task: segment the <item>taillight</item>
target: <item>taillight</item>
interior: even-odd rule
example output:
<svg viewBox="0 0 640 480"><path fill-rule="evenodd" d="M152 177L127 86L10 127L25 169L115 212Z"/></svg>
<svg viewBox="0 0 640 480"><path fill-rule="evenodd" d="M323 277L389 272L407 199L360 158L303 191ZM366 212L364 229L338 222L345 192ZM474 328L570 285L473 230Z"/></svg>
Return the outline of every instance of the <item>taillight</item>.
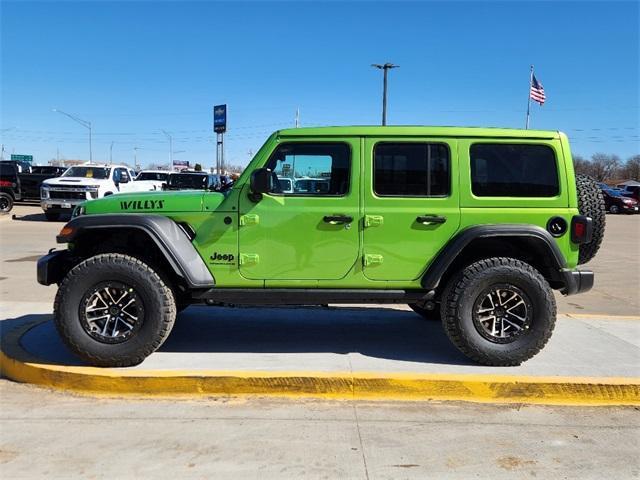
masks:
<svg viewBox="0 0 640 480"><path fill-rule="evenodd" d="M4 187L13 188L15 187L15 184L13 182L5 180L0 180L0 187Z"/></svg>
<svg viewBox="0 0 640 480"><path fill-rule="evenodd" d="M578 244L583 244L590 243L592 238L593 228L592 218L585 216L579 215L572 218L571 227L571 242Z"/></svg>

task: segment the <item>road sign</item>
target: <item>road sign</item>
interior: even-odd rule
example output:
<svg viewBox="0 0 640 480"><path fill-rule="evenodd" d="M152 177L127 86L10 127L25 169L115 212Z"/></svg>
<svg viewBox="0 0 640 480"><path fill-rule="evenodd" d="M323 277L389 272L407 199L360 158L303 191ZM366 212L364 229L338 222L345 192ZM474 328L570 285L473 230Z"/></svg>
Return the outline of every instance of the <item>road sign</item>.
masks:
<svg viewBox="0 0 640 480"><path fill-rule="evenodd" d="M225 104L223 105L218 105L214 106L213 110L214 116L214 132L218 133L222 133L226 132L227 116L227 105Z"/></svg>
<svg viewBox="0 0 640 480"><path fill-rule="evenodd" d="M11 154L11 159L12 161L16 161L32 163L33 161L33 156L31 155Z"/></svg>

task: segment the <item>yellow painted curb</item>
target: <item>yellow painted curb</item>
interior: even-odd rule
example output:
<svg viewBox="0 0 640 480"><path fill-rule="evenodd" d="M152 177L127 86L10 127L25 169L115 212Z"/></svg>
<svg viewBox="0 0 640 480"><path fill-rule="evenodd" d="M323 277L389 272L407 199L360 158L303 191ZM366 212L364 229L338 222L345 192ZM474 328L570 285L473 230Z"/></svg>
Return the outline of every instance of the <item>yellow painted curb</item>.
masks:
<svg viewBox="0 0 640 480"><path fill-rule="evenodd" d="M401 374L360 372L348 373L302 372L138 370L64 366L40 363L21 348L19 341L21 336L40 322L34 322L19 327L3 336L0 354L0 371L7 379L78 393L115 397L131 396L140 397L182 397L231 396L310 397L343 400L446 400L491 403L512 403L570 405L640 405L640 378L543 377L495 375L445 374Z"/></svg>
<svg viewBox="0 0 640 480"><path fill-rule="evenodd" d="M640 316L636 315L618 315L596 314L570 313L559 314L575 319L584 319L589 320L591 319L607 321L608 320L640 320Z"/></svg>

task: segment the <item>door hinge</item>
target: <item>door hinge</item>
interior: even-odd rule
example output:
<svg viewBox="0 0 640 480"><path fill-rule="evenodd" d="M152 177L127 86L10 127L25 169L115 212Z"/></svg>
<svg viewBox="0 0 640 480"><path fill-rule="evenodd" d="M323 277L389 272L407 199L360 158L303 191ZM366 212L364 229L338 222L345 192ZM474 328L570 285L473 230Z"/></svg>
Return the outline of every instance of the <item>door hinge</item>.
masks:
<svg viewBox="0 0 640 480"><path fill-rule="evenodd" d="M248 265L255 264L259 263L259 255L257 254L243 253L244 254L240 254L240 259L239 261L240 265Z"/></svg>
<svg viewBox="0 0 640 480"><path fill-rule="evenodd" d="M383 256L379 254L365 254L363 258L363 262L365 267L375 265L379 265L383 263Z"/></svg>
<svg viewBox="0 0 640 480"><path fill-rule="evenodd" d="M384 222L384 217L379 215L365 215L364 220L364 226L367 227L373 227L382 226Z"/></svg>
<svg viewBox="0 0 640 480"><path fill-rule="evenodd" d="M239 222L241 226L243 226L254 225L259 224L259 216L256 214L247 214L240 216L240 220Z"/></svg>

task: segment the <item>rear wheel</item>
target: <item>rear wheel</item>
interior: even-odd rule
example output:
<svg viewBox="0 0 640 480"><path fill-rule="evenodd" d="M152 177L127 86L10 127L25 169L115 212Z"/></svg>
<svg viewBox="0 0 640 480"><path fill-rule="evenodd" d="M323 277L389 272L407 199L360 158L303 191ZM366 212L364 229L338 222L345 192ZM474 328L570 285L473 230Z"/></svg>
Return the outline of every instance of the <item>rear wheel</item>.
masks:
<svg viewBox="0 0 640 480"><path fill-rule="evenodd" d="M579 256L578 263L583 264L588 262L595 256L599 249L604 236L606 219L606 209L603 195L596 181L591 177L584 175L576 175L576 183L578 199L578 209L580 214L592 218L593 232L591 242L579 245Z"/></svg>
<svg viewBox="0 0 640 480"><path fill-rule="evenodd" d="M13 198L8 194L4 192L0 192L0 213L8 213L12 210L13 206Z"/></svg>
<svg viewBox="0 0 640 480"><path fill-rule="evenodd" d="M85 260L70 271L61 284L54 303L54 321L59 333L66 344L74 353L91 365L110 367L123 367L139 364L162 344L171 331L176 315L176 308L173 293L154 270L136 258L120 254L100 254Z"/></svg>
<svg viewBox="0 0 640 480"><path fill-rule="evenodd" d="M441 306L444 329L455 346L465 355L478 363L494 366L515 366L531 358L541 350L550 338L555 324L556 306L552 290L540 273L527 263L511 258L498 257L474 262L451 279L443 293Z"/></svg>
<svg viewBox="0 0 640 480"><path fill-rule="evenodd" d="M616 205L611 205L609 210L611 214L616 214L620 213L620 208Z"/></svg>

